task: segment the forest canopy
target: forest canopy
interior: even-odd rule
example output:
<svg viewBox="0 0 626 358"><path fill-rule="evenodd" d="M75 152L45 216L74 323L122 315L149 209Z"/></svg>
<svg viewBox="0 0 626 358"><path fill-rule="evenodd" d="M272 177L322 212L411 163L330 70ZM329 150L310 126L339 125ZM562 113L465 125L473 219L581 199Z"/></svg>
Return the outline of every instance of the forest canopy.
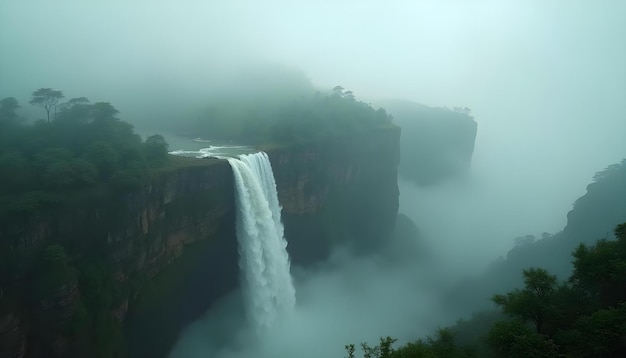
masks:
<svg viewBox="0 0 626 358"><path fill-rule="evenodd" d="M361 347L364 357L388 358L401 357L474 357L516 358L537 357L553 358L560 357L623 357L626 353L626 255L626 222L615 227L615 240L600 239L592 245L581 244L572 252L574 271L566 281L559 281L556 276L541 268L529 268L522 271L524 286L506 293L493 295L492 300L501 310L500 314L476 315L469 321L461 321L455 326L439 330L434 337L409 343L396 349L391 345L396 341L389 337L381 339L379 345L372 347L364 343ZM354 345L347 345L346 349L350 358L356 357ZM471 339L456 339L472 335Z"/></svg>
<svg viewBox="0 0 626 358"><path fill-rule="evenodd" d="M263 144L279 142L296 142L310 140L364 129L390 125L392 119L382 107L376 110L370 105L356 99L353 92L336 85L332 90L324 92L309 90L301 90L294 93L266 94L262 93L237 96L236 94L211 99L203 111L194 119L182 122L176 130L182 135L223 140L231 140L251 144Z"/></svg>
<svg viewBox="0 0 626 358"><path fill-rule="evenodd" d="M143 141L130 124L118 118L119 111L109 102L92 103L85 97L71 98L66 102L58 103L64 97L61 91L45 88L33 91L32 105L40 106L45 110L46 119L33 122L19 116L20 103L11 96L0 101L0 217L34 212L43 207L63 202L68 195L82 190L103 187L112 190L127 190L137 188L144 184L149 176L151 168L159 167L167 161L167 144L161 135L153 135Z"/></svg>
<svg viewBox="0 0 626 358"><path fill-rule="evenodd" d="M41 88L33 91L30 105L41 108L45 118L35 121L19 116L20 102L11 96L0 100L0 207L0 215L32 213L42 208L60 203L70 193L93 188L122 191L136 189L146 184L153 168L163 166L168 160L168 144L162 135L153 135L143 140L134 130L132 125L119 118L120 111L109 102L92 102L86 97L65 98L63 91L50 88ZM352 92L338 86L327 92L315 91L309 82L290 73L287 78L270 85L266 90L251 88L237 92L225 91L221 97L211 97L201 115L193 119L181 120L175 129L179 134L194 138L201 137L254 145L308 141L370 128L391 125L391 116L382 109L375 110L368 104L357 100Z"/></svg>

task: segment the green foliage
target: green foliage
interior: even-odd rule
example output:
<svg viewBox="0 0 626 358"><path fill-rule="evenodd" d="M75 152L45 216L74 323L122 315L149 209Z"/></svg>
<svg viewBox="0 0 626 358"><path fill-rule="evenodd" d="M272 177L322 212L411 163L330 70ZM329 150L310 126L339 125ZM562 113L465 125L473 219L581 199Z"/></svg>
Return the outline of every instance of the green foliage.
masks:
<svg viewBox="0 0 626 358"><path fill-rule="evenodd" d="M622 302L626 299L626 224L621 224L615 230L616 241L600 240L593 246L589 247L583 244L578 247L573 254L575 259L574 264L574 271L570 279L572 283L584 291L588 298L594 301L604 307L614 306Z"/></svg>
<svg viewBox="0 0 626 358"><path fill-rule="evenodd" d="M46 265L54 266L61 265L67 265L68 259L63 246L56 244L47 246L43 253L43 259Z"/></svg>
<svg viewBox="0 0 626 358"><path fill-rule="evenodd" d="M108 102L90 103L86 97L71 98L68 102L59 104L59 100L63 98L62 92L44 88L34 92L31 104L42 106L47 111L57 113L54 121L40 121L30 125L20 122L16 111L20 105L11 97L0 100L0 204L0 219L7 216L22 217L62 203L65 198L80 196L79 192L86 192L98 186L114 192L140 189L145 185L150 177L152 168L163 166L168 161L167 144L162 136L157 134L142 142L141 137L134 132L132 125L118 119L119 111Z"/></svg>
<svg viewBox="0 0 626 358"><path fill-rule="evenodd" d="M108 102L97 102L92 106L91 111L91 116L94 121L118 120L119 119L115 116L120 113L117 109Z"/></svg>
<svg viewBox="0 0 626 358"><path fill-rule="evenodd" d="M96 183L98 175L98 171L94 165L86 160L79 158L71 160L70 165L71 175L72 175L74 182L77 186L88 186Z"/></svg>
<svg viewBox="0 0 626 358"><path fill-rule="evenodd" d="M491 347L503 357L551 357L564 353L579 357L609 357L622 356L626 351L626 345L622 340L626 332L626 223L616 226L615 233L617 240L611 241L605 239L599 240L593 246L581 245L573 252L574 262L574 271L566 284L558 284L555 276L548 274L546 270L536 269L523 270L525 285L524 289L511 291L505 295L496 295L493 300L504 312L517 319L509 322L500 322L494 325L488 336ZM534 322L534 332L530 332L525 322Z"/></svg>
<svg viewBox="0 0 626 358"><path fill-rule="evenodd" d="M54 90L50 88L41 88L33 92L32 97L29 103L33 105L37 105L42 107L46 111L47 117L47 121L50 122L50 111L52 110L56 113L57 108L59 102L64 96L62 91Z"/></svg>
<svg viewBox="0 0 626 358"><path fill-rule="evenodd" d="M493 325L497 322L505 319L507 316L496 310L474 312L469 319L460 319L449 329L454 333L455 341L462 345L474 346L479 357L490 356L491 350L484 338L491 329Z"/></svg>
<svg viewBox="0 0 626 358"><path fill-rule="evenodd" d="M472 346L463 346L456 343L454 333L449 329L438 330L435 338L428 337L426 341L418 340L414 342L410 342L396 349L392 347L397 340L390 337L380 338L379 344L375 346L370 346L366 343L361 343L361 349L363 354L363 358L436 358L440 357L453 358L478 358L478 353ZM356 358L355 353L356 349L354 344L350 344L345 346L349 358Z"/></svg>
<svg viewBox="0 0 626 358"><path fill-rule="evenodd" d="M154 165L162 165L167 161L168 157L168 145L163 136L157 134L147 137L144 143L144 151L146 159L148 162Z"/></svg>
<svg viewBox="0 0 626 358"><path fill-rule="evenodd" d="M18 119L17 111L20 107L19 102L13 97L8 97L0 100L0 123L4 124L5 123L15 123Z"/></svg>
<svg viewBox="0 0 626 358"><path fill-rule="evenodd" d="M28 187L33 179L33 175L30 163L25 155L18 151L10 150L0 155L0 187L8 192L19 191Z"/></svg>
<svg viewBox="0 0 626 358"><path fill-rule="evenodd" d="M623 222L626 217L626 191L623 184L626 180L626 158L619 163L611 165L596 174L593 183L587 186L587 193L575 201L573 210L568 215L568 224L564 231L570 241L574 243L584 242L592 245L598 238L610 236L610 230L617 224ZM567 247L568 252L574 248Z"/></svg>
<svg viewBox="0 0 626 358"><path fill-rule="evenodd" d="M57 160L49 161L45 168L43 175L43 183L44 187L56 190L68 190L74 188L79 188L88 186L97 182L97 169L93 164L83 159L76 158L68 160Z"/></svg>
<svg viewBox="0 0 626 358"><path fill-rule="evenodd" d="M119 159L118 153L114 150L112 146L106 142L100 141L96 141L88 146L86 151L85 158L95 166L102 178L108 178L115 172L118 167Z"/></svg>
<svg viewBox="0 0 626 358"><path fill-rule="evenodd" d="M387 358L391 357L394 352L392 346L397 340L388 336L385 338L380 338L380 342L378 346L371 347L366 343L361 343L361 348L363 352L363 358ZM354 358L355 347L353 343L344 347L348 352L349 358Z"/></svg>
<svg viewBox="0 0 626 358"><path fill-rule="evenodd" d="M145 185L149 177L149 169L145 164L139 161L135 161L127 164L125 168L116 172L111 179L111 184L116 190L123 191L127 191L139 189Z"/></svg>
<svg viewBox="0 0 626 358"><path fill-rule="evenodd" d="M571 275L574 268L572 254L581 242L588 248L596 244L597 240L601 238L613 243L612 229L626 219L626 191L623 186L626 181L626 160L612 166L596 175L597 181L587 187L587 193L576 201L573 208L567 215L567 225L563 231L552 235L542 234L540 239L517 246L510 250L506 258L492 263L491 267L479 277L465 279L461 285L457 285L447 298L454 302L452 308L471 306L485 308L485 297L497 292L503 293L522 285L522 270L529 267L541 267L556 275L561 280L565 280ZM563 302L559 303L558 308L563 308L569 325L578 308L586 312L599 308L601 299L596 293L596 304L592 304L583 294L570 294L566 300L570 302L565 308ZM607 256L608 261L600 261L611 266L615 261ZM569 284L571 290L582 290L582 287L574 287ZM588 283L595 285L600 284L592 280ZM606 291L605 297L610 297L610 293ZM618 283L613 289L620 288ZM403 138L405 134L405 128L403 128ZM584 263L580 260L578 266Z"/></svg>
<svg viewBox="0 0 626 358"><path fill-rule="evenodd" d="M58 102L63 96L59 90L43 89L35 92L31 103L43 107L49 119L35 122L22 121L17 112L19 105L12 97L0 100L0 221L5 225L0 225L0 281L3 285L18 278L27 283L17 291L0 291L0 311L14 306L21 310L35 308L32 313L33 325L28 332L38 338L44 346L53 344L52 332L63 335L71 340L69 356L84 357L108 357L121 356L122 342L122 326L111 314L111 310L120 306L129 296L130 283L115 280L103 258L100 244L90 237L80 240L67 240L58 233L56 211L64 212L66 205L110 197L119 193L144 188L156 168L168 162L167 145L161 135L152 136L144 143L129 124L118 119L119 111L108 102L91 103L84 97L73 98L65 103ZM19 233L12 232L32 221L39 214L44 214L49 219L51 234L56 243L39 249L39 244L18 242ZM107 219L108 224L117 224L116 219ZM115 213L123 217L123 207Z"/></svg>
<svg viewBox="0 0 626 358"><path fill-rule="evenodd" d="M234 96L213 101L196 121L184 123L180 131L215 139L232 140L254 144L264 144L276 142L294 142L307 141L357 130L389 125L392 118L382 109L375 110L370 105L356 100L351 91L344 92L340 86L326 94L309 92L296 95L283 94L280 98L268 98L262 95L255 97Z"/></svg>
<svg viewBox="0 0 626 358"><path fill-rule="evenodd" d="M563 357L626 357L626 254L626 222L615 227L615 240L600 239L593 245L580 245L573 253L575 269L568 281L560 282L545 269L531 268L523 270L524 287L493 296L492 301L510 318L503 320L497 315L486 313L472 317L470 321L460 321L452 328L439 331L437 337L410 343L396 350L390 348L393 341L381 340L380 345L372 348L366 345L362 346L365 357L483 357L523 358L532 357L540 358ZM350 344L347 348L350 358L354 358L355 346ZM470 346L457 345L458 337L463 337L461 342Z"/></svg>
<svg viewBox="0 0 626 358"><path fill-rule="evenodd" d="M498 305L502 307L504 313L519 318L525 322L530 321L533 323L537 331L543 333L544 329L543 325L548 317L554 314L554 303L552 297L553 293L557 290L557 280L555 276L542 269L531 268L523 271L525 286L524 290L515 290L504 295L495 295L492 300Z"/></svg>
<svg viewBox="0 0 626 358"><path fill-rule="evenodd" d="M44 187L49 188L53 190L62 190L71 188L73 186L74 182L72 175L72 171L68 161L58 161L51 163L47 166L43 176L43 181Z"/></svg>
<svg viewBox="0 0 626 358"><path fill-rule="evenodd" d="M558 357L558 348L552 340L538 333L526 324L520 321L515 320L511 321L505 321L497 322L490 331L487 338L497 357L508 358L549 358Z"/></svg>
<svg viewBox="0 0 626 358"><path fill-rule="evenodd" d="M616 308L601 309L589 315L581 316L571 328L559 332L555 339L562 344L564 351L568 353L572 356L581 357L608 357L619 356L615 353L624 350L622 339L626 334L626 309L623 304Z"/></svg>

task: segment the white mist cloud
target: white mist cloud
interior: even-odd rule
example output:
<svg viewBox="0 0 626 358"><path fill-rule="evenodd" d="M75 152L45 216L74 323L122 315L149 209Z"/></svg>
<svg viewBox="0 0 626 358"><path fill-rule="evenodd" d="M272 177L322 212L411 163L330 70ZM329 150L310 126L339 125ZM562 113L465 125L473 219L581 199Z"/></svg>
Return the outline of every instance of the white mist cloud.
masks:
<svg viewBox="0 0 626 358"><path fill-rule="evenodd" d="M144 120L168 109L159 108L145 109L155 103L200 101L210 94L238 85L229 80L244 68L260 63L279 63L301 69L318 85L326 89L340 84L362 98L402 98L432 105L469 106L480 123L476 157L497 153L501 162L515 162L518 168L560 182L559 197L552 196L555 190L541 192L549 201L561 200L561 210L568 206L562 200L580 195L594 172L626 155L626 145L622 137L626 130L626 42L620 40L626 31L626 3L618 0L592 1L487 0L359 1L276 0L194 1L108 1L104 2L24 0L20 1L0 0L0 97L15 96L25 104L34 88L52 87L64 90L69 95L113 102L126 120ZM511 172L512 164L490 163Z"/></svg>
<svg viewBox="0 0 626 358"><path fill-rule="evenodd" d="M383 256L356 257L344 249L338 249L328 261L306 270L297 267L293 269L297 291L297 303L295 312L270 330L258 337L253 336L245 322L238 291L230 295L185 330L169 356L174 358L215 357L225 358L250 357L340 357L345 356L344 345L351 343L359 344L365 341L376 344L381 336L391 336L399 339L398 344L430 334L440 325L454 318L445 316L439 301L439 294L446 283L433 267L427 270L424 264L408 261L392 263Z"/></svg>

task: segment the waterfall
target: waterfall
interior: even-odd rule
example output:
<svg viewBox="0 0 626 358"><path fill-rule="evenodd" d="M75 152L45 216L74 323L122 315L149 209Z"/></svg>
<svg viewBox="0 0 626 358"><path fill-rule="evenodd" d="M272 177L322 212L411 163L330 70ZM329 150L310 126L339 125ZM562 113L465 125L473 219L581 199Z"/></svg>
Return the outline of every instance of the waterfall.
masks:
<svg viewBox="0 0 626 358"><path fill-rule="evenodd" d="M266 152L241 155L237 158L228 158L235 180L237 214L236 218L236 229L239 251L239 262L242 278L242 288L246 313L251 324L261 330L271 327L277 319L292 311L295 305L295 290L290 272L290 260L286 249L287 243L284 237L284 229L281 219L281 207L278 200L276 186L270 162Z"/></svg>

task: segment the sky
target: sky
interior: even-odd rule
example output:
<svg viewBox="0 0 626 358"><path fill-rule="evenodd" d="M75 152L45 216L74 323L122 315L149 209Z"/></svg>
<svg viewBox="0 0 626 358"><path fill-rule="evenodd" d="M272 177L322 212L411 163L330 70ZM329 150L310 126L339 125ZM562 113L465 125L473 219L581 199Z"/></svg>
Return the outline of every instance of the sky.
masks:
<svg viewBox="0 0 626 358"><path fill-rule="evenodd" d="M573 201L596 170L621 159L626 152L626 143L622 139L626 129L626 45L626 3L618 0L592 1L485 0L407 1L301 0L235 1L90 1L0 0L0 97L14 96L26 103L32 90L41 87L61 88L68 97L85 96L114 103L127 121L166 109L148 98L186 92L191 97L204 89L226 87L230 76L244 66L275 62L301 70L321 89L340 84L364 100L402 98L430 105L469 106L480 126L476 155L478 166L482 157L519 163L519 174L525 169L553 184L563 185L564 178L579 177L564 196ZM127 99L146 96L142 106L134 106ZM518 171L508 166L504 171Z"/></svg>

